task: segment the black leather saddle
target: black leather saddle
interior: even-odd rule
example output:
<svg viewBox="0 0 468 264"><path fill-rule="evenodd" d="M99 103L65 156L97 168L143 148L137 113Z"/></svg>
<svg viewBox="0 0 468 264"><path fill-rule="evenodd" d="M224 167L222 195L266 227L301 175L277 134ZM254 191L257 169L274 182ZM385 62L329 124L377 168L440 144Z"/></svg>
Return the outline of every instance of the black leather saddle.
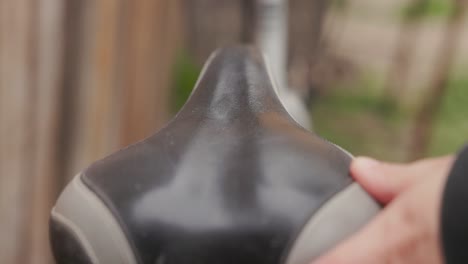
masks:
<svg viewBox="0 0 468 264"><path fill-rule="evenodd" d="M379 206L348 176L348 168L352 157L337 146L300 127L284 109L277 95L261 54L252 47L233 47L219 50L212 55L206 64L190 97L180 112L162 129L152 136L96 162L74 178L61 195L51 214L51 243L58 263L239 264L291 264L308 263L360 227L379 210Z"/></svg>

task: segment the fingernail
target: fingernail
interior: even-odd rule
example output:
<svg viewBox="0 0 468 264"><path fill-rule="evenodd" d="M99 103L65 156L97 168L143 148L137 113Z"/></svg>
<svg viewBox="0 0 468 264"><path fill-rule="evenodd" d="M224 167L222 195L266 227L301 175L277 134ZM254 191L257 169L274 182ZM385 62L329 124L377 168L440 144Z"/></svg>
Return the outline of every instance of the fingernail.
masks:
<svg viewBox="0 0 468 264"><path fill-rule="evenodd" d="M373 171L379 166L380 162L374 159L367 157L359 157L355 158L352 164L355 170L356 169L361 172L368 172Z"/></svg>
<svg viewBox="0 0 468 264"><path fill-rule="evenodd" d="M366 157L357 157L359 158L355 158L351 165L350 171L353 176L362 176L366 177L375 175L375 173L378 169L381 163L380 161L370 158Z"/></svg>

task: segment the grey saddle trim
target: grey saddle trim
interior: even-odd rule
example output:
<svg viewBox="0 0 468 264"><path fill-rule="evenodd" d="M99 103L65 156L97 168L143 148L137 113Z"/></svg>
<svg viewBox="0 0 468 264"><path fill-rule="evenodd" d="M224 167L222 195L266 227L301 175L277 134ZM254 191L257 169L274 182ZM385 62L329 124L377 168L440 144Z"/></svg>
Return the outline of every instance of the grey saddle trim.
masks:
<svg viewBox="0 0 468 264"><path fill-rule="evenodd" d="M107 207L82 181L80 175L77 175L62 193L56 205L52 210L51 217L65 226L72 232L80 243L94 264L105 264L109 263L116 264L136 264L137 262L125 235L116 219Z"/></svg>
<svg viewBox="0 0 468 264"><path fill-rule="evenodd" d="M323 205L311 218L300 233L291 250L287 259L286 264L305 264L309 263L347 237L358 230L380 211L380 205L357 183L353 183L345 189L336 194Z"/></svg>

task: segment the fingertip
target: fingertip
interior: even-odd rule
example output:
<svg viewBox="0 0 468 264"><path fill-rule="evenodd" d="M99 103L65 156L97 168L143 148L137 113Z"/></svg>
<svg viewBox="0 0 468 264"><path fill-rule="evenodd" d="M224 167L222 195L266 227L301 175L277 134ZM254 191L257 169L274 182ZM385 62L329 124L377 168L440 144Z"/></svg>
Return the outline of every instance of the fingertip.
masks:
<svg viewBox="0 0 468 264"><path fill-rule="evenodd" d="M361 176L368 176L376 172L378 166L379 166L380 162L374 159L367 157L361 156L363 157L358 157L354 158L351 164L350 169L351 175L358 178Z"/></svg>
<svg viewBox="0 0 468 264"><path fill-rule="evenodd" d="M387 179L383 176L385 173L384 167L385 169L384 163L374 159L367 157L357 157L352 161L350 168L350 173L353 178L369 193L375 198L379 201L385 203L389 201L392 197L389 193L387 182Z"/></svg>

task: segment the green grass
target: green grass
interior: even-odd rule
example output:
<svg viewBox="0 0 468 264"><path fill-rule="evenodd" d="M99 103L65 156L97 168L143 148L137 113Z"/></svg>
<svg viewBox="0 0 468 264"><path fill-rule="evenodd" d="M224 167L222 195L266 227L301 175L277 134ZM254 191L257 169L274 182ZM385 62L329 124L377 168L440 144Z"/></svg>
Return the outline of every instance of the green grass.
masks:
<svg viewBox="0 0 468 264"><path fill-rule="evenodd" d="M175 62L173 70L173 86L171 96L171 110L174 114L182 107L190 95L192 90L193 89L201 70L196 64L187 51L182 50L178 55Z"/></svg>
<svg viewBox="0 0 468 264"><path fill-rule="evenodd" d="M348 9L350 2L349 4L349 0L333 0L331 3L331 7L340 12L342 12L346 10L347 7Z"/></svg>
<svg viewBox="0 0 468 264"><path fill-rule="evenodd" d="M437 116L437 120L433 131L433 135L429 153L432 155L441 155L454 152L460 148L464 143L468 142L468 75L459 73L454 75L454 76L449 83L449 87L444 97L440 111Z"/></svg>
<svg viewBox="0 0 468 264"><path fill-rule="evenodd" d="M370 75L361 79L350 85L341 85L333 89L331 93L319 99L317 103L313 106L313 116L314 128L319 135L347 149L352 153L356 155L368 155L383 159L398 160L403 160L402 148L392 146L401 145L402 137L402 130L406 121L406 114L393 103L382 97L380 93L382 83L380 78L373 77Z"/></svg>
<svg viewBox="0 0 468 264"><path fill-rule="evenodd" d="M369 81L369 77L352 84L333 89L331 93L319 99L312 109L314 125L317 134L343 147L356 155L367 155L386 160L403 161L407 158L411 127L415 108L402 109L384 99L379 93L381 85L378 81ZM456 152L468 139L468 76L461 74L456 74L451 78L432 132L432 138L427 155L433 156Z"/></svg>
<svg viewBox="0 0 468 264"><path fill-rule="evenodd" d="M408 4L404 6L401 12L401 16L405 19L410 20L424 18L446 18L453 14L454 10L454 5L453 1L445 0L415 0L417 1L412 1Z"/></svg>

